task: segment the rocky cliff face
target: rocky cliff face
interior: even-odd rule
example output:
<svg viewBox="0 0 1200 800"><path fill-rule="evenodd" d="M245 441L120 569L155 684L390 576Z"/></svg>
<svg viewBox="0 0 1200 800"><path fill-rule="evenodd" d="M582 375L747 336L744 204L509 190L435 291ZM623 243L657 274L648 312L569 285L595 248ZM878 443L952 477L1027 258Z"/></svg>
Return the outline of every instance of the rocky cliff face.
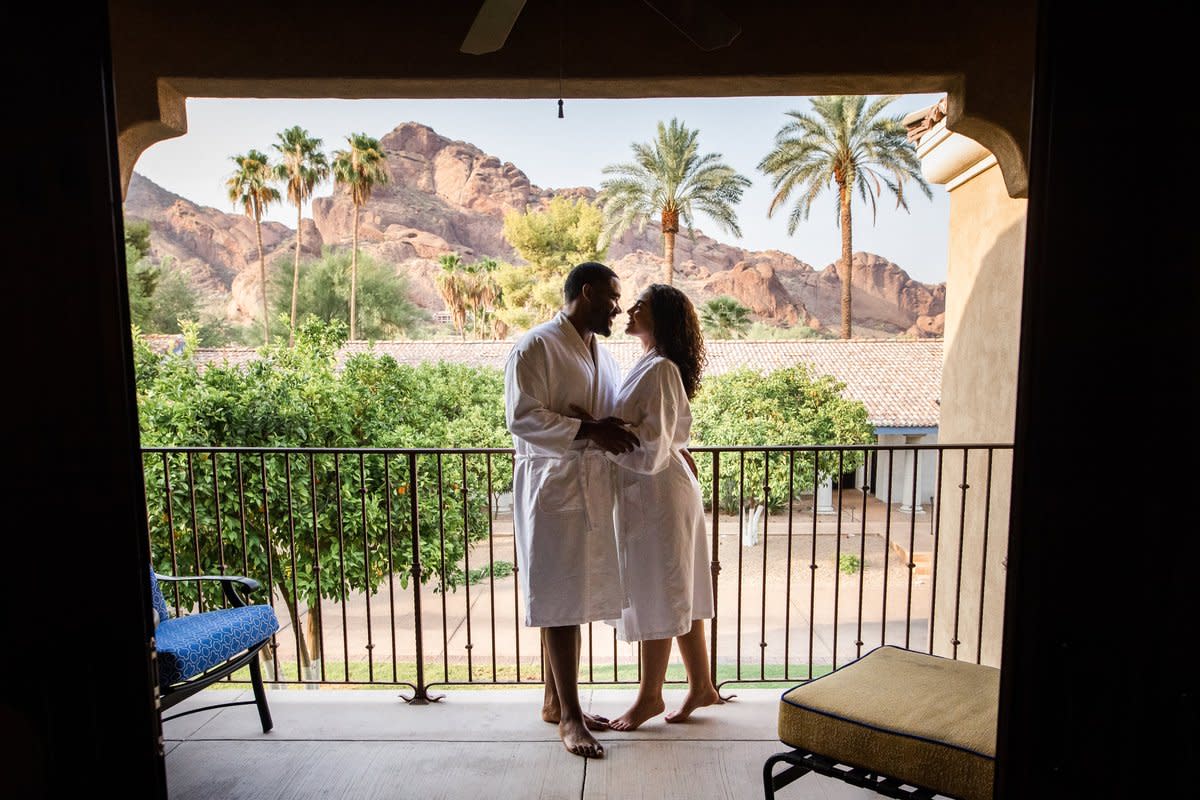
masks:
<svg viewBox="0 0 1200 800"><path fill-rule="evenodd" d="M536 187L520 169L465 142L449 140L425 125L409 122L398 126L379 140L387 156L390 183L377 188L360 214L360 247L408 276L414 301L431 311L443 308L433 283L439 255L454 252L469 260L487 256L507 261L516 257L501 235L505 213L538 208L557 195L595 199L595 190L586 187L552 190ZM840 317L840 284L834 264L819 270L781 251L751 251L721 243L697 230L695 237L677 236L675 282L698 305L720 295L734 296L768 324L837 328ZM235 321L251 320L257 307L258 275L253 221L244 216L195 205L135 174L126 201L126 215L151 221L154 254L175 256L191 273L196 284ZM941 336L945 285L929 286L913 280L898 266L877 255L856 252L853 262L854 318L857 334ZM662 277L661 233L653 221L641 231L630 230L609 246L608 257L630 298ZM330 195L313 200L313 220L304 220L301 245L306 256L318 255L322 245L350 246L354 208L346 190L335 188ZM263 239L268 262L291 257L295 231L276 223L263 223Z"/></svg>
<svg viewBox="0 0 1200 800"><path fill-rule="evenodd" d="M148 221L151 227L151 255L155 258L169 256L188 272L192 282L202 293L213 312L221 312L232 321L244 323L258 318L260 277L254 221L246 216L199 205L160 187L135 172L130 183L124 207L127 218ZM262 225L263 246L269 270L277 259L292 259L296 231L278 223L265 221ZM302 257L320 255L322 243L320 234L311 220L305 220L302 229Z"/></svg>

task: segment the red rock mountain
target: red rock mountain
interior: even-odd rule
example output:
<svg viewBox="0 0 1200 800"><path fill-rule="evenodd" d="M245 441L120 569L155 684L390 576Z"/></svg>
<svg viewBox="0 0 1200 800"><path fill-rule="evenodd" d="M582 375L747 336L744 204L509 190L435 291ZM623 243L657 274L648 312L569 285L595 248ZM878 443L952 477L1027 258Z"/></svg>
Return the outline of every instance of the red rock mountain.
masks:
<svg viewBox="0 0 1200 800"><path fill-rule="evenodd" d="M401 124L380 139L392 180L376 190L360 217L360 247L408 276L414 302L432 311L444 307L433 285L439 255L454 252L469 260L485 256L511 261L517 257L501 235L506 212L540 207L557 195L595 199L595 189L583 188L549 190L534 186L520 169L468 143L447 139L426 126L412 122ZM751 251L719 242L697 231L693 239L681 233L676 242L676 282L698 305L720 295L734 296L764 323L836 328L840 317L840 283L833 264L819 270L781 251ZM247 322L255 315L258 280L253 222L242 215L199 206L165 190L135 173L125 203L126 216L151 222L153 254L176 257L214 305L233 321ZM855 334L941 336L946 286L921 284L884 257L860 252L853 259ZM609 246L608 258L631 296L660 278L663 270L660 227L652 221L642 231L630 230ZM313 220L304 220L302 246L306 255L318 255L322 246L350 246L354 209L346 190L335 188L330 195L313 200ZM295 230L271 221L262 226L268 262L290 257Z"/></svg>
<svg viewBox="0 0 1200 800"><path fill-rule="evenodd" d="M211 310L241 324L256 318L259 311L259 274L254 222L246 216L198 205L157 185L135 172L131 179L124 206L126 218L148 221L151 227L151 255L156 258L169 256L188 272L192 283L200 290ZM263 222L262 227L263 246L269 268L279 257L289 261L294 254L295 230L274 222ZM308 218L303 223L302 253L310 257L319 256L323 242L315 225Z"/></svg>

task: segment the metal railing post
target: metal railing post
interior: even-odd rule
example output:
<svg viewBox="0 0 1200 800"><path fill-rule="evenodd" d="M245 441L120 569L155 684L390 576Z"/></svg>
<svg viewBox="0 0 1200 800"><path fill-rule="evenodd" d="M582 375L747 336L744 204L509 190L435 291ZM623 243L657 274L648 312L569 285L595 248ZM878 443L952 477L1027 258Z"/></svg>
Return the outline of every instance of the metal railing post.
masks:
<svg viewBox="0 0 1200 800"><path fill-rule="evenodd" d="M411 576L413 586L416 683L413 696L404 698L407 703L415 705L425 705L432 701L440 700L442 696L430 696L425 680L423 650L423 630L421 604L421 576L419 510L417 483L417 453L411 450L408 454L408 469L410 509L410 527L412 551Z"/></svg>

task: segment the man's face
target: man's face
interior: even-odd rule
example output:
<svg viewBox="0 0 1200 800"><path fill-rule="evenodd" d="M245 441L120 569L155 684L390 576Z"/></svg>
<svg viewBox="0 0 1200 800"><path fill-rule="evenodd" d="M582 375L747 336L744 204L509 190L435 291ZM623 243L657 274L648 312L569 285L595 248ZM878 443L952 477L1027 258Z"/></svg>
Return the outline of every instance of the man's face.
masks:
<svg viewBox="0 0 1200 800"><path fill-rule="evenodd" d="M588 318L589 329L596 334L607 336L611 335L613 321L620 312L621 285L619 280L614 277L606 281L597 281L585 287L584 291L588 298L590 307Z"/></svg>

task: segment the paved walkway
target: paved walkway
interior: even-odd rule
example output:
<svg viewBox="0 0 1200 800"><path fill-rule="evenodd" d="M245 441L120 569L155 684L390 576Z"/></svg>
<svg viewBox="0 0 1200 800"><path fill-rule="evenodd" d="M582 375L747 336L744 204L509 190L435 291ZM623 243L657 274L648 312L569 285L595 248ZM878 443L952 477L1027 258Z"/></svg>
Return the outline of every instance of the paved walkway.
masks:
<svg viewBox="0 0 1200 800"><path fill-rule="evenodd" d="M600 733L608 757L589 761L565 753L552 727L536 717L541 693L531 690L451 691L441 703L408 707L392 691L269 691L275 730L262 735L255 710L249 706L202 712L164 724L169 791L173 800L306 800L320 798L455 800L462 798L649 799L762 798L761 769L766 757L785 748L775 739L779 690L743 690L731 704L703 710L688 724L666 725L659 717L632 734ZM818 775L808 775L779 793L788 800L868 800L876 795ZM585 703L594 711L614 716L633 700L631 689L585 691ZM183 708L234 700L234 690L208 690L182 704ZM668 708L678 703L683 692L668 692Z"/></svg>

